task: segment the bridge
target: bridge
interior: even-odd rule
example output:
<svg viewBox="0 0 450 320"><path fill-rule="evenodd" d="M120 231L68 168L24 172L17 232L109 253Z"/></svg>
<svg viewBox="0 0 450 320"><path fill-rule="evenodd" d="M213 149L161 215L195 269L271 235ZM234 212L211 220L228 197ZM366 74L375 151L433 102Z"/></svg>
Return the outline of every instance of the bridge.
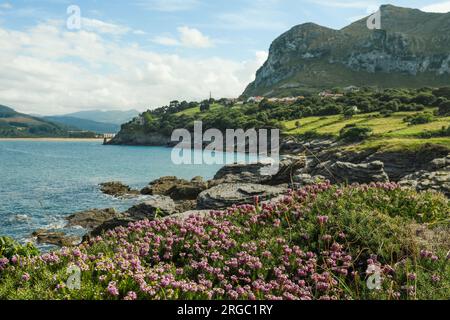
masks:
<svg viewBox="0 0 450 320"><path fill-rule="evenodd" d="M104 141L103 144L106 144L113 139L116 135L117 134L109 133L105 133L104 135L103 133L103 137Z"/></svg>

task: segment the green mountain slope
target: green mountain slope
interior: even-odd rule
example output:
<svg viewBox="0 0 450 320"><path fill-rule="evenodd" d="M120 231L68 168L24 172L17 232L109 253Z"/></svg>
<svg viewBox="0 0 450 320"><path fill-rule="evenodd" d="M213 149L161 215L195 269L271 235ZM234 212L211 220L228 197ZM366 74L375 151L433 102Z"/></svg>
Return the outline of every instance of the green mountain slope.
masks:
<svg viewBox="0 0 450 320"><path fill-rule="evenodd" d="M21 113L17 112L13 109L2 105L0 105L0 137L14 138L27 137L92 137L96 135L92 132L84 132L79 129L57 124L47 120Z"/></svg>
<svg viewBox="0 0 450 320"><path fill-rule="evenodd" d="M122 111L110 111L92 110L87 111L82 111L69 114L63 116L76 118L89 120L97 122L108 123L113 124L120 125L127 122L131 120L139 114L139 111L134 110Z"/></svg>
<svg viewBox="0 0 450 320"><path fill-rule="evenodd" d="M371 30L367 29L367 18L359 20L340 30L335 30L309 23L296 26L276 39L271 46L268 60L257 72L256 80L247 87L243 96L277 96L301 94L311 91L354 85L358 86L401 87L417 88L425 86L442 86L450 84L450 14L426 13L418 10L385 5L380 8L381 18L381 30Z"/></svg>

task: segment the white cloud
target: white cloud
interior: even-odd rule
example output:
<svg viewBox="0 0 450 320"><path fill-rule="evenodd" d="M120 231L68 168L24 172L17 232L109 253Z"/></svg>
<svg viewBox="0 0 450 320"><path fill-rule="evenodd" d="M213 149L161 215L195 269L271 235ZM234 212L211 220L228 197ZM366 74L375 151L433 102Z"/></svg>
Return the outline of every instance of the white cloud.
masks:
<svg viewBox="0 0 450 320"><path fill-rule="evenodd" d="M189 26L184 26L177 29L179 35L179 39L171 36L158 36L153 38L152 41L158 44L166 46L181 46L189 48L209 48L213 46L213 41L209 37L204 35L197 29L188 27Z"/></svg>
<svg viewBox="0 0 450 320"><path fill-rule="evenodd" d="M137 45L124 45L99 33L83 29L78 32L70 32L56 23L48 22L33 27L25 31L18 31L6 29L0 26L0 41L3 45L0 51L0 69L2 73L0 80L0 104L8 105L23 112L42 114L61 114L79 110L96 109L120 109L124 110L135 108L142 110L163 105L174 99L198 100L203 99L212 91L215 97L235 97L241 94L251 80L267 55L259 51L254 59L242 62L219 58L193 59L177 55L161 54L147 51Z"/></svg>
<svg viewBox="0 0 450 320"><path fill-rule="evenodd" d="M106 22L100 20L87 18L82 18L82 28L84 28L90 31L98 32L103 34L122 35L127 33L131 31L132 30L128 27L115 24Z"/></svg>
<svg viewBox="0 0 450 320"><path fill-rule="evenodd" d="M190 28L186 26L184 26L177 29L180 34L180 38L182 45L186 47L203 48L207 48L212 46L213 44L211 40L206 36L202 34L199 30L194 28Z"/></svg>
<svg viewBox="0 0 450 320"><path fill-rule="evenodd" d="M137 3L146 9L167 12L183 11L190 10L197 6L199 4L199 0L141 0Z"/></svg>
<svg viewBox="0 0 450 320"><path fill-rule="evenodd" d="M166 46L179 46L180 44L180 42L176 39L171 37L163 36L158 36L154 38L153 37L152 41L158 44Z"/></svg>
<svg viewBox="0 0 450 320"><path fill-rule="evenodd" d="M420 10L427 12L444 13L450 12L450 1L446 1L446 2L435 3L424 7Z"/></svg>

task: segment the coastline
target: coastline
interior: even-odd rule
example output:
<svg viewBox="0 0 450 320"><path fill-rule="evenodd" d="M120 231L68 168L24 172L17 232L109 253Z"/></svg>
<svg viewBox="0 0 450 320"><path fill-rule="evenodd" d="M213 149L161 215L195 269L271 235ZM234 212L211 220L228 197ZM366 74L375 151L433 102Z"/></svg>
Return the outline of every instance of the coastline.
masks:
<svg viewBox="0 0 450 320"><path fill-rule="evenodd" d="M98 142L103 142L103 138L0 138L0 142L3 141L24 141L43 142Z"/></svg>

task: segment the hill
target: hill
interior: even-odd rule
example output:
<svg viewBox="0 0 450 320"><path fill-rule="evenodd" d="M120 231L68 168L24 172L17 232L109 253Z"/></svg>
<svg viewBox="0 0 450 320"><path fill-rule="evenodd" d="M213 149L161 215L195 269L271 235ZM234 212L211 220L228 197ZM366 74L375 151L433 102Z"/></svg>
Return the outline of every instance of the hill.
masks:
<svg viewBox="0 0 450 320"><path fill-rule="evenodd" d="M14 138L27 137L95 137L95 133L91 132L87 132L74 128L54 123L45 119L40 118L17 112L12 108L0 105L0 137Z"/></svg>
<svg viewBox="0 0 450 320"><path fill-rule="evenodd" d="M62 116L68 117L89 120L97 122L105 123L110 124L120 125L129 121L135 117L140 113L136 110L120 111L110 111L92 110L87 111L82 111L64 115Z"/></svg>
<svg viewBox="0 0 450 320"><path fill-rule="evenodd" d="M367 26L368 17L355 22L340 30L336 30L309 23L296 26L276 39L271 45L268 59L258 71L254 82L249 85L243 94L244 97L255 96L283 96L296 95L318 90L350 86L375 86L385 88L418 88L426 86L446 86L450 80L450 35L450 13L426 13L416 9L401 8L390 5L380 6L381 22L381 30L370 30Z"/></svg>
<svg viewBox="0 0 450 320"><path fill-rule="evenodd" d="M225 99L207 103L207 108L200 108L205 102L168 106L145 112L131 122L124 124L118 135L112 140L110 144L141 145L169 145L173 129L184 128L192 131L194 121L202 121L204 130L216 128L222 131L228 129L279 128L285 137L298 136L304 139L322 138L342 139L341 134L350 128L353 132L366 130L370 134L363 144L358 144L358 148L370 148L374 146L411 148L428 143L438 144L450 148L449 132L450 116L448 95L446 89L396 89L376 90L364 88L356 92L349 92L345 94L336 94L331 97L323 97L312 95L288 103L266 99L258 103L230 103Z"/></svg>
<svg viewBox="0 0 450 320"><path fill-rule="evenodd" d="M73 117L63 116L46 116L48 117L43 117L43 119L67 126L72 127L78 128L79 130L90 131L100 134L109 133L117 133L120 129L120 125L111 123L106 123L83 119Z"/></svg>

